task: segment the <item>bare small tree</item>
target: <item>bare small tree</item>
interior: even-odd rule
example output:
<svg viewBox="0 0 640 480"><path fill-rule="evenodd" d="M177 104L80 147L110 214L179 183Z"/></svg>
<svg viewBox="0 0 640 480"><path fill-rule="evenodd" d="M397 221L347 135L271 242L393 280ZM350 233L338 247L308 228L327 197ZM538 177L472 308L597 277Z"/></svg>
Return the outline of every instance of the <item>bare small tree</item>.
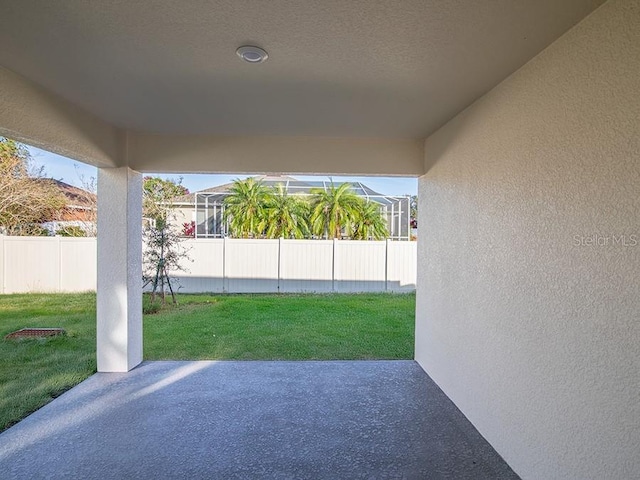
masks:
<svg viewBox="0 0 640 480"><path fill-rule="evenodd" d="M27 235L39 233L43 230L40 223L57 215L66 206L66 199L49 179L43 178L43 169L33 169L30 154L25 146L4 137L0 137L0 227L7 235Z"/></svg>
<svg viewBox="0 0 640 480"><path fill-rule="evenodd" d="M153 304L158 296L164 305L166 301L166 295L170 293L173 304L177 304L176 293L176 283L171 274L175 272L184 270L181 261L186 254L186 250L181 243L183 239L171 228L158 228L149 224L145 226L143 234L145 242L145 247L143 257L144 270L143 274L145 287L151 285L151 300Z"/></svg>
<svg viewBox="0 0 640 480"><path fill-rule="evenodd" d="M175 285L175 279L171 274L178 271L184 271L183 262L189 254L182 244L183 239L179 234L179 227L173 223L174 218L173 199L188 192L178 181L166 180L155 177L145 177L143 185L143 205L145 221L145 226L143 232L144 241L143 262L143 280L145 288L151 285L151 303L155 302L158 296L164 305L166 297L170 293L173 303L177 304Z"/></svg>

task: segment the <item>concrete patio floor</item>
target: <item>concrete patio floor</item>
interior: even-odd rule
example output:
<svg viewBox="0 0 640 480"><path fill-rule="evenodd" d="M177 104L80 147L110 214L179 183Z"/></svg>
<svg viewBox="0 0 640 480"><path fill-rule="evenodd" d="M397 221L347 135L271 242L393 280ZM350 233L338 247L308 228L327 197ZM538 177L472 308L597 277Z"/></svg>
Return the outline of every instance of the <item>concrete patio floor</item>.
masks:
<svg viewBox="0 0 640 480"><path fill-rule="evenodd" d="M161 362L146 362L128 374L96 374L0 435L0 475L3 479L42 478L112 479L183 478L236 479L270 478L279 479L509 479L518 477L414 361L234 362Z"/></svg>

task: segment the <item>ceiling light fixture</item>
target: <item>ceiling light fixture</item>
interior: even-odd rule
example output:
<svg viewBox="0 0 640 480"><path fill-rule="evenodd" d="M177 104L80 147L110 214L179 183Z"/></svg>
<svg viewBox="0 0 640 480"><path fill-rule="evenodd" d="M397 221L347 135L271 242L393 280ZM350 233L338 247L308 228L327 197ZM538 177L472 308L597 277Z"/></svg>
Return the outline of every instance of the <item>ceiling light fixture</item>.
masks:
<svg viewBox="0 0 640 480"><path fill-rule="evenodd" d="M267 60L268 56L267 52L259 47L246 45L248 46L242 46L238 48L236 52L239 57L243 60L249 63L256 64L262 63Z"/></svg>

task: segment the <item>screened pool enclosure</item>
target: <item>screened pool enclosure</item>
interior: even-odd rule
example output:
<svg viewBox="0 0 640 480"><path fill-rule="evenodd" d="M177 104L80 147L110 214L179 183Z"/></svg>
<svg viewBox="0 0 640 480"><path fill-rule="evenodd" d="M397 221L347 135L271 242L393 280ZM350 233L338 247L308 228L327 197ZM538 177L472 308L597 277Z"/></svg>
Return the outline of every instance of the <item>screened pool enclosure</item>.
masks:
<svg viewBox="0 0 640 480"><path fill-rule="evenodd" d="M227 227L224 221L224 200L227 195L232 184L226 184L196 192L179 198L175 205L185 212L184 218L188 218L186 210L191 210L190 219L195 222L195 238L221 238L227 236ZM353 192L367 201L376 203L380 209L380 213L386 221L389 232L389 239L396 240L410 240L410 196L389 196L376 192L367 186L359 182L346 182L350 184ZM292 195L311 196L313 189L322 189L326 190L331 186L331 181L303 181L287 176L265 177L257 177L266 187L275 187L281 184L287 193ZM334 182L335 187L345 182Z"/></svg>

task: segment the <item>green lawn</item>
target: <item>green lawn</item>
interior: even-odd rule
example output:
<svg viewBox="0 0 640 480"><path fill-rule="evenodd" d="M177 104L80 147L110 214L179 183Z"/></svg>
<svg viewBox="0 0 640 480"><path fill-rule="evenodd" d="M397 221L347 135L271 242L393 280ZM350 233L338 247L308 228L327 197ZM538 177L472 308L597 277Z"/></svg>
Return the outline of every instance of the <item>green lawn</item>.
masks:
<svg viewBox="0 0 640 480"><path fill-rule="evenodd" d="M0 431L6 428L95 372L95 294L59 295L39 295L0 295L0 401ZM46 339L18 340L3 340L6 334L23 327L63 327L69 334L65 337L54 337Z"/></svg>
<svg viewBox="0 0 640 480"><path fill-rule="evenodd" d="M144 321L145 359L223 359L254 360L407 359L413 356L414 295L363 294L359 295L235 295L211 297L183 295L179 309L164 311L160 314L146 316Z"/></svg>
<svg viewBox="0 0 640 480"><path fill-rule="evenodd" d="M413 357L414 295L371 294L335 295L181 295L179 307L167 307L158 313L144 317L144 358L148 360L172 359L299 360L323 359L409 359ZM31 340L0 340L0 432L95 372L95 294L31 294L27 295L0 295L0 336L24 327L63 327L68 336Z"/></svg>

